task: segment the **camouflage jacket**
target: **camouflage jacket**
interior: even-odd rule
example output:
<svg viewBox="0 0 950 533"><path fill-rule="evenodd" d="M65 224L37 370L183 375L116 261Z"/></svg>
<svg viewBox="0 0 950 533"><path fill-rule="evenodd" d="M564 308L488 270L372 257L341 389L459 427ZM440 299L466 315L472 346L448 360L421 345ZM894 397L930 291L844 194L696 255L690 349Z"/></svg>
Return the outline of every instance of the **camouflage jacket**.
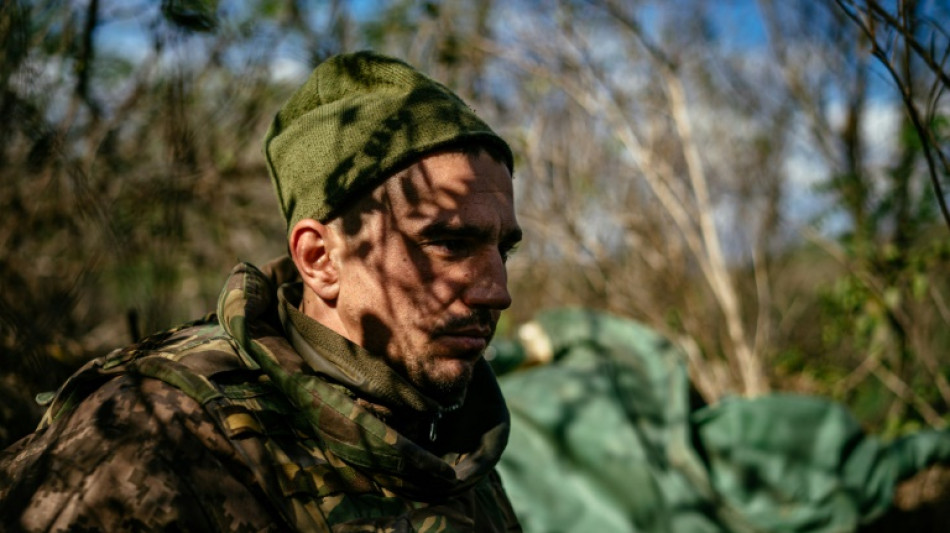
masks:
<svg viewBox="0 0 950 533"><path fill-rule="evenodd" d="M476 372L465 403L438 421L443 443L437 455L402 435L362 406L352 391L312 370L286 339L277 310L276 288L286 264L269 275L244 263L234 269L220 297L217 315L151 337L88 363L60 388L38 429L0 454L0 527L15 531L111 530L256 531L521 531L494 468L508 438L508 413L492 372L483 362Z"/></svg>

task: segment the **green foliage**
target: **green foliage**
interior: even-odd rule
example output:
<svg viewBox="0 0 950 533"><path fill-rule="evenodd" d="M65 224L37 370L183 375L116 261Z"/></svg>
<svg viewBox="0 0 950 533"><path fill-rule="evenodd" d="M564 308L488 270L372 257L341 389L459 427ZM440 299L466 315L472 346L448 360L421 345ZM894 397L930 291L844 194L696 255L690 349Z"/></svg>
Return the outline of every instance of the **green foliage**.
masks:
<svg viewBox="0 0 950 533"><path fill-rule="evenodd" d="M183 29L198 32L209 32L214 30L218 27L217 14L218 0L161 0L161 12L170 22Z"/></svg>
<svg viewBox="0 0 950 533"><path fill-rule="evenodd" d="M890 244L851 250L852 254L862 253L857 257L852 256L852 269L818 291L821 311L822 340L830 352L858 354L857 365L879 365L909 387L909 394L899 400L902 404L914 396L927 405L946 406L950 398L942 397L934 385L935 376L922 358L930 357L945 367L949 362L942 347L949 339L947 317L940 314L941 298L950 288L945 277L938 274L950 270L950 243L939 237L940 228L935 228L935 237L926 236L911 246L898 249ZM844 398L866 424L897 434L930 420L924 420L913 405L892 409L896 392L885 387L871 375L857 386L851 387ZM831 362L848 369L848 361ZM834 381L830 381L830 390L834 390Z"/></svg>

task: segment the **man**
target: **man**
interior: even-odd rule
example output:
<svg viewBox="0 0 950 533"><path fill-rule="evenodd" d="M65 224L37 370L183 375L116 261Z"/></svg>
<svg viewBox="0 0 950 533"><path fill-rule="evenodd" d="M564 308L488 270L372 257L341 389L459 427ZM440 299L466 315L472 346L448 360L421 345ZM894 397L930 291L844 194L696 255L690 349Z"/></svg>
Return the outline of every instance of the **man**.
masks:
<svg viewBox="0 0 950 533"><path fill-rule="evenodd" d="M278 113L264 141L268 165L288 227L289 258L259 269L245 263L235 268L222 291L216 315L156 336L87 364L59 390L37 432L9 448L0 461L0 512L6 527L16 530L102 529L107 530L501 531L519 529L494 467L508 439L508 413L493 375L482 356L502 310L510 305L504 260L522 236L513 211L510 148L453 93L400 61L366 52L335 57L320 65Z"/></svg>

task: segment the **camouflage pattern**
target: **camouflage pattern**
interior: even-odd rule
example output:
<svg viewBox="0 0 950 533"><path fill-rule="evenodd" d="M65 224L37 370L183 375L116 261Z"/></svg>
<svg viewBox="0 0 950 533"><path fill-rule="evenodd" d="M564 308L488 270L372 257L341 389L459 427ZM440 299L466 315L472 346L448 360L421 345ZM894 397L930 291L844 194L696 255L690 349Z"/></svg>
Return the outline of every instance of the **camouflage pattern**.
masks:
<svg viewBox="0 0 950 533"><path fill-rule="evenodd" d="M0 454L0 512L6 528L16 531L106 530L279 531L389 532L521 531L494 468L508 439L508 413L491 370L482 363L473 380L466 404L446 416L439 429L454 448L435 455L394 430L355 402L353 393L308 371L282 334L275 307L275 287L289 271L285 262L266 274L245 263L235 268L223 291L216 314L89 362L58 391L37 431Z"/></svg>

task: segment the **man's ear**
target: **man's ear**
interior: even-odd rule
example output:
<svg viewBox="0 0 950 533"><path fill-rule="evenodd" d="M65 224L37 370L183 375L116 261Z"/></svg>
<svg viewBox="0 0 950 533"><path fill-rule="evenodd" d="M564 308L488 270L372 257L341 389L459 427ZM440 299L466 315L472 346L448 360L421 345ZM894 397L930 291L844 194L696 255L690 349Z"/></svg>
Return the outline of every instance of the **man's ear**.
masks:
<svg viewBox="0 0 950 533"><path fill-rule="evenodd" d="M335 301L339 293L339 273L338 268L331 253L338 242L338 237L330 226L313 219L303 219L293 226L289 239L290 253L304 284L309 288L321 299L326 302Z"/></svg>

